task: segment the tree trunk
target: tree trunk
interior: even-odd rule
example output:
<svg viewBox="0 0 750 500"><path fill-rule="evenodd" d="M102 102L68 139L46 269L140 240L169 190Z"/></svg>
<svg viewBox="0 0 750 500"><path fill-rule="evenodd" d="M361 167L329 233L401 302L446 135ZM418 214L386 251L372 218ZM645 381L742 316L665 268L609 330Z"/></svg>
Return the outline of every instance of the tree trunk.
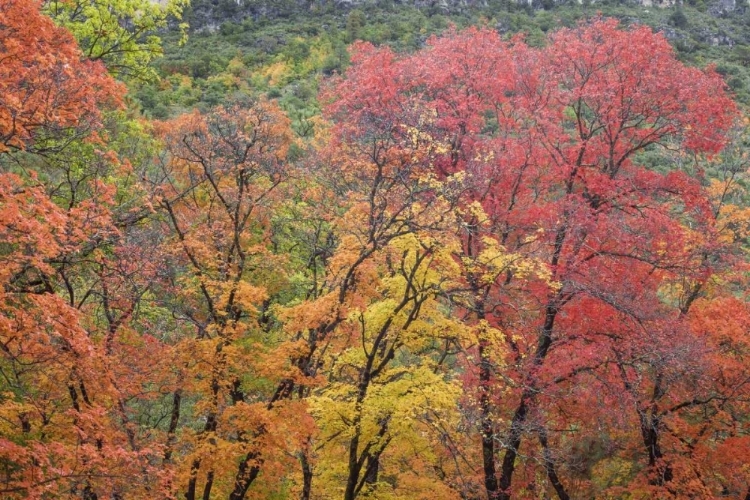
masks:
<svg viewBox="0 0 750 500"><path fill-rule="evenodd" d="M491 362L487 353L486 342L482 341L479 346L480 366L479 378L480 384L481 435L482 439L482 453L483 461L484 483L487 494L489 500L494 500L499 497L498 483L496 475L495 452L495 434L489 398L491 371Z"/></svg>
<svg viewBox="0 0 750 500"><path fill-rule="evenodd" d="M311 465L308 459L307 452L308 451L304 450L300 454L300 462L303 475L303 486L302 491L300 496L300 500L308 500L310 499L312 484L313 474Z"/></svg>

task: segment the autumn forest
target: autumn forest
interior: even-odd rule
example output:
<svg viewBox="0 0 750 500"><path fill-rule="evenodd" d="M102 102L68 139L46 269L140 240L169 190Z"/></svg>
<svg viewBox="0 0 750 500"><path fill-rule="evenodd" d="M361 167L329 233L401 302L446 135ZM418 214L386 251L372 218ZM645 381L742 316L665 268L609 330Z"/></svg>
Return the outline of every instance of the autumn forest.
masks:
<svg viewBox="0 0 750 500"><path fill-rule="evenodd" d="M160 78L153 70L165 30L190 36L180 17L188 2L153 3L147 0L0 0L0 498L11 500L251 499L350 500L671 499L750 498L750 187L746 112L715 68L682 62L662 32L596 14L550 31L541 44L485 26L449 27L411 51L352 40L344 68L317 76L319 112L309 116L304 134L274 96L261 92L236 93L211 108L196 108L158 119L140 109L133 95Z"/></svg>

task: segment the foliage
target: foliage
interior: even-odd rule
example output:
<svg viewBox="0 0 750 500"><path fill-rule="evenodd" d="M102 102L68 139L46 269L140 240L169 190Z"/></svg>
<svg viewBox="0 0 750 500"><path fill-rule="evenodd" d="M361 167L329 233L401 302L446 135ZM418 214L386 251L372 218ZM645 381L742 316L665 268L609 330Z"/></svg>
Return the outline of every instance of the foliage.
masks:
<svg viewBox="0 0 750 500"><path fill-rule="evenodd" d="M433 169L438 178L459 178L463 188L456 211L455 233L462 243L453 254L462 267L463 283L446 292L457 316L475 328L475 339L455 338L466 374L465 426L475 429L474 455L482 459L482 476L472 479L485 487L487 498L527 497L531 483L569 499L572 485L584 496L620 494L626 489L592 490L592 486L563 480L575 440L591 438L592 418L619 443L613 446L643 464L627 475L627 490L652 495L704 495L721 491L722 483L707 484L708 470L663 443L686 428L666 419L694 419L680 412L746 389L741 375L727 386L711 384L709 355L698 338L677 336L698 297L711 297L705 285L734 266L730 251L714 235L723 209L711 210L711 192L730 192L728 187L704 192L695 179L675 170L661 175L643 168L635 160L637 152L668 141L676 150L711 156L719 151L735 118L734 106L722 93L723 83L715 73L697 71L678 62L666 41L646 28L618 29L616 21L596 20L553 33L544 49L533 49L517 39L506 43L490 29L452 32L411 56L396 57L391 51L364 44L356 45L350 70L327 94L343 140L389 161L391 144L410 143L429 152L410 156L410 161ZM710 394L690 400L689 389L676 381L700 378ZM604 408L613 405L635 408L610 421ZM678 360L705 360L705 372ZM622 435L628 427L641 433ZM734 182L725 175L719 185ZM464 495L477 488L464 486Z"/></svg>
<svg viewBox="0 0 750 500"><path fill-rule="evenodd" d="M180 473L176 476L187 500L195 498L200 488L203 499L214 493L241 499L259 472L261 462L269 470L271 456L283 456L283 452L304 429L283 426L288 414L296 407L272 403L273 394L267 387L283 375L257 362L268 355L283 356L285 351L265 353L273 346L262 341L270 334L265 302L284 285L283 258L272 254L269 221L278 202L277 195L291 173L284 163L291 138L288 122L277 107L262 102L246 108L220 109L206 116L193 112L161 126L166 155L162 165L164 180L153 187L154 203L162 207L166 217L163 232L172 237L164 243L175 267L175 285L181 289L170 306L175 317L191 326L194 334L176 346L182 362L182 382L177 390L182 396L196 401L192 415L206 423L181 437Z"/></svg>
<svg viewBox="0 0 750 500"><path fill-rule="evenodd" d="M528 36L503 36L497 29L448 27L440 8L363 6L342 16L326 5L310 5L332 29L308 22L280 28L273 18L294 19L297 3L197 2L191 15L209 10L230 19L213 34L195 34L196 52L172 52L158 64L164 79L130 87L158 122L141 116L100 61L93 61L31 1L12 0L0 6L0 56L9 66L0 75L0 348L0 495L4 498L148 499L152 498L311 499L705 498L748 495L749 308L747 299L748 195L747 128L720 75L741 75L741 49L732 65L702 70L683 64L664 36L649 28L596 16L576 23L588 6L571 6L559 29L553 13L502 6L503 23L513 29L535 20ZM97 16L89 10L76 29L85 51L99 46L84 34ZM131 30L127 2L113 7L122 29ZM455 12L465 25L479 20L461 9ZM694 24L693 11L685 5L686 30ZM146 58L127 62L143 70Z"/></svg>
<svg viewBox="0 0 750 500"><path fill-rule="evenodd" d="M232 86L209 88L209 77L228 73L227 63L239 54L250 73L247 88L239 88L240 92L254 94L270 92L273 97L286 101L298 86L316 89L319 77L344 70L348 62L345 46L356 39L389 46L398 51L412 51L422 47L429 36L444 32L448 27L489 26L506 36L523 32L532 46L545 43L546 34L561 27L574 27L579 20L602 15L618 18L624 24L645 24L665 34L684 62L699 66L715 63L741 102L749 103L745 82L750 77L742 60L742 53L750 44L747 34L748 13L739 6L730 13L723 12L722 4L711 3L711 9L688 3L680 6L648 8L630 3L615 2L587 3L565 2L533 3L534 9L515 2L496 1L466 4L451 2L440 6L405 3L389 4L378 2L357 5L351 9L341 5L275 1L218 3L195 0L185 13L185 19L192 27L187 46L180 48L177 44L181 37L178 33L164 34L167 56L155 64L162 79L177 74L191 77L194 93L187 99L174 87L148 85L149 97L141 100L146 111L160 117L179 113L188 108L211 105L233 99L238 89ZM253 75L266 74L268 68L281 61L288 65L289 49L302 41L312 49L306 63L296 60L289 78L269 86L267 80ZM285 110L294 113L318 113L314 99L304 98L299 102L284 103ZM322 65L314 47L323 52Z"/></svg>
<svg viewBox="0 0 750 500"><path fill-rule="evenodd" d="M151 79L154 75L150 62L162 54L162 41L156 33L167 26L170 19L179 20L188 0L170 0L159 2L147 0L43 0L43 11L74 35L85 57L89 59L103 62L111 74L123 79ZM180 24L179 29L183 30L188 26Z"/></svg>
<svg viewBox="0 0 750 500"><path fill-rule="evenodd" d="M30 2L19 0L9 0L0 7L0 59L2 63L0 75L3 85L3 94L0 100L0 153L12 148L23 149L33 142L37 135L54 134L62 130L75 133L74 129L84 132L96 126L100 118L99 105L116 106L120 101L120 90L99 63L81 61L81 53L69 33L57 27Z"/></svg>

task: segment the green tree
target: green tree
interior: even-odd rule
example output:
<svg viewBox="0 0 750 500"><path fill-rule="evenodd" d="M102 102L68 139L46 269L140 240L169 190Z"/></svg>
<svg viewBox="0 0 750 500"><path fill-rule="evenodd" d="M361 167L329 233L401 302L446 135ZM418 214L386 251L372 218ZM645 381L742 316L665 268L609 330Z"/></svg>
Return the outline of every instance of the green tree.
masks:
<svg viewBox="0 0 750 500"><path fill-rule="evenodd" d="M119 78L147 80L155 77L155 72L149 65L152 60L162 54L162 39L155 33L160 29L166 27L170 18L181 19L183 8L188 5L189 0L167 0L163 2L144 0L43 0L43 10L60 24L72 32L85 55L90 59L103 61L111 73ZM180 28L184 31L187 26L181 23Z"/></svg>
<svg viewBox="0 0 750 500"><path fill-rule="evenodd" d="M360 33L366 22L365 14L360 9L355 9L350 12L347 18L346 27L347 39L351 42L359 38Z"/></svg>

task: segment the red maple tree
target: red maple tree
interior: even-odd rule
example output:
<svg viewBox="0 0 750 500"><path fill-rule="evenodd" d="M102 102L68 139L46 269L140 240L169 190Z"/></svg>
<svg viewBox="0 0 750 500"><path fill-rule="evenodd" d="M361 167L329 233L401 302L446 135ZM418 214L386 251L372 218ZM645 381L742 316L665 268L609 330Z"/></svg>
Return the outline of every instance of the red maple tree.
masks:
<svg viewBox="0 0 750 500"><path fill-rule="evenodd" d="M708 194L697 179L677 170L645 168L639 159L666 144L696 153L716 154L737 114L718 75L681 64L664 38L644 26L621 30L616 21L597 19L552 35L546 48L532 49L518 39L505 42L492 31L472 29L431 40L426 49L404 58L364 44L355 47L353 66L331 93L339 97L328 109L341 122L339 136L349 144L364 144L374 136L396 142L431 141L433 152L421 161L443 179L458 178L464 187L457 229L465 243L456 260L465 266L465 287L448 297L467 321L496 328L504 340L490 339L480 328L466 364L476 403L466 403L479 432L484 486L490 499L506 499L535 487L537 464L560 499L570 498L560 471L576 435L582 438L613 402L648 391L661 395L660 379L684 373L685 364L667 362L696 344L683 336L686 315L703 288L684 289L685 296L666 297L675 282L705 283L716 270L703 255L720 251L711 241L713 219ZM621 423L638 429L633 452L644 456L642 475L633 474L629 486L678 491L667 484L676 476L658 442L666 431L658 409L639 402ZM487 261L487 250L494 247L513 258ZM655 377L636 389L631 377ZM695 227L704 228L706 237L697 237ZM574 395L579 386L587 399ZM525 261L533 271L519 267Z"/></svg>

